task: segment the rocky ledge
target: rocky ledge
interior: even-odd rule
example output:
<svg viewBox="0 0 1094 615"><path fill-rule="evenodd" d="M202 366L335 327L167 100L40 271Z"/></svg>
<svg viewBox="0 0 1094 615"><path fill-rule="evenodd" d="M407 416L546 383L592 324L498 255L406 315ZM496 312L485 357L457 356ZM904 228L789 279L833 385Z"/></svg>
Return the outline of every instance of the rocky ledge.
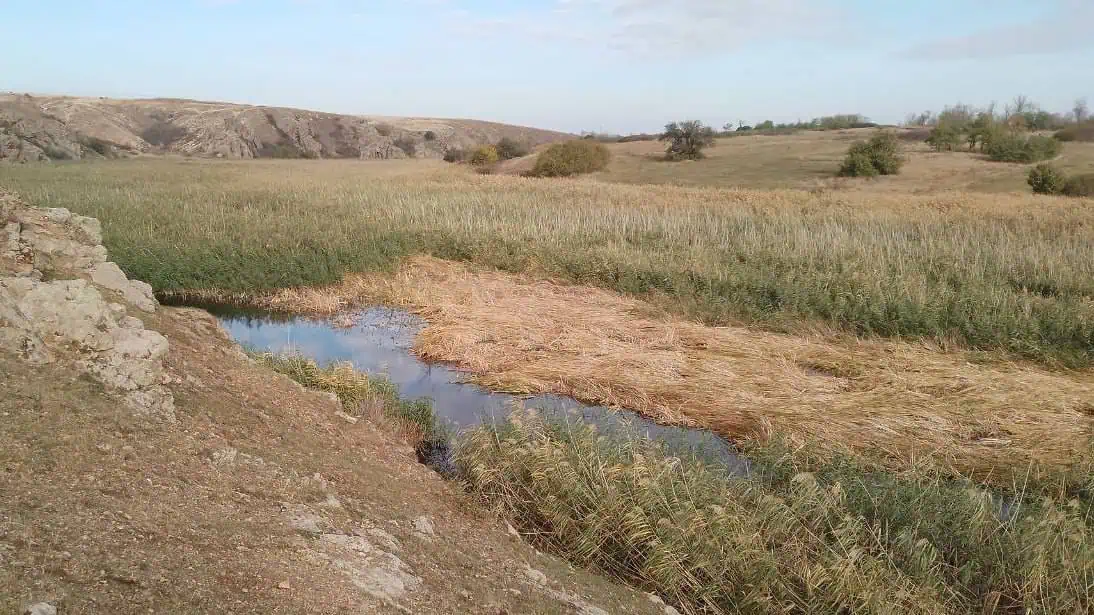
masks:
<svg viewBox="0 0 1094 615"><path fill-rule="evenodd" d="M158 306L149 285L129 279L115 263L108 261L107 250L103 247L99 220L70 213L67 209L44 209L29 207L14 195L0 192L0 222L5 227L0 246L0 346L37 365L64 361L102 383L138 413L171 422L175 421L173 396L167 386L162 360L169 348L168 340L158 332L145 329L142 321L133 314L154 312Z"/></svg>

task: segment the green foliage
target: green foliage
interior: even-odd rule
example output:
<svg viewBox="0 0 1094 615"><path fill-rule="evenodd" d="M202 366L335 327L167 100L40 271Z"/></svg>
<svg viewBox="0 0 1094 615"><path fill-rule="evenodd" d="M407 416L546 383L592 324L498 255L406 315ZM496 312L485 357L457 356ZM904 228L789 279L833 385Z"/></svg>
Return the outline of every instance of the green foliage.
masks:
<svg viewBox="0 0 1094 615"><path fill-rule="evenodd" d="M525 156L529 154L529 149L523 144L509 137L503 137L495 144L495 148L501 160L508 160Z"/></svg>
<svg viewBox="0 0 1094 615"><path fill-rule="evenodd" d="M775 443L747 449L755 463L750 477L731 477L719 463L633 433L606 433L569 418L524 412L483 426L464 436L457 449L456 466L472 493L505 516L525 537L581 566L588 566L656 593L688 613L858 613L887 614L992 613L1002 604L1015 613L1088 613L1094 605L1087 581L1094 575L1094 535L1083 503L1060 504L1030 492L1009 507L999 505L1000 496L975 485L949 482L909 472L899 476L843 460L813 459Z"/></svg>
<svg viewBox="0 0 1094 615"><path fill-rule="evenodd" d="M964 134L951 124L943 124L931 130L926 142L937 152L941 152L945 151L950 152L954 151L961 147L965 140Z"/></svg>
<svg viewBox="0 0 1094 615"><path fill-rule="evenodd" d="M659 140L670 142L666 154L666 160L697 160L703 158L702 150L714 144L714 130L697 120L674 122L667 124Z"/></svg>
<svg viewBox="0 0 1094 615"><path fill-rule="evenodd" d="M273 370L287 376L305 387L336 394L345 412L353 416L369 415L370 410L378 409L381 417L414 434L416 440L431 440L444 436L447 432L443 424L438 421L431 403L427 399L407 400L400 398L397 387L387 379L370 376L354 369L351 363L333 363L322 367L313 360L301 355L289 354L251 353L252 358Z"/></svg>
<svg viewBox="0 0 1094 615"><path fill-rule="evenodd" d="M564 177L595 172L602 170L606 167L610 159L610 152L604 144L595 141L585 140L572 140L553 144L540 154L537 158L533 168L527 175L534 177Z"/></svg>
<svg viewBox="0 0 1094 615"><path fill-rule="evenodd" d="M1032 163L1053 158L1060 152L1060 143L1053 137L1034 135L1025 135L1011 131L995 135L984 144L984 151L990 160L1001 162Z"/></svg>
<svg viewBox="0 0 1094 615"><path fill-rule="evenodd" d="M496 148L492 145L482 145L475 149L471 155L469 162L476 167L482 167L495 164L499 161L499 156Z"/></svg>
<svg viewBox="0 0 1094 615"><path fill-rule="evenodd" d="M1027 181L1034 193L1051 195L1061 193L1067 180L1064 174L1050 164L1042 163L1030 170Z"/></svg>
<svg viewBox="0 0 1094 615"><path fill-rule="evenodd" d="M414 158L417 152L417 144L415 140L407 134L394 140L393 144L405 153L407 157Z"/></svg>
<svg viewBox="0 0 1094 615"><path fill-rule="evenodd" d="M744 323L763 329L783 330L797 322L815 322L852 335L957 342L959 348L1004 352L1048 364L1088 368L1094 363L1094 320L1090 315L1094 284L1088 265L1094 261L1094 208L1011 210L1010 200L997 207L961 207L964 196L931 196L950 206L942 216L921 197L908 196L917 206L897 208L885 199L875 207L864 200L851 200L849 206L829 207L827 198L782 191L757 200L757 195L661 188L653 201L647 187L578 182L551 189L541 181L449 182L373 174L354 165L302 165L298 172L240 162L206 165L149 159L94 165L21 165L4 169L2 183L39 207L62 207L101 219L110 255L130 277L149 282L158 293L184 293L196 289L219 289L227 293L258 293L269 289L334 283L353 272L390 271L412 255L427 255L517 273L528 272L641 297L656 296L659 304L681 317L713 325Z"/></svg>
<svg viewBox="0 0 1094 615"><path fill-rule="evenodd" d="M765 120L755 126L755 130L771 130L775 129L775 123L771 120Z"/></svg>
<svg viewBox="0 0 1094 615"><path fill-rule="evenodd" d="M1087 173L1070 177L1063 186L1061 193L1067 196L1076 197L1094 197L1094 173Z"/></svg>
<svg viewBox="0 0 1094 615"><path fill-rule="evenodd" d="M423 139L428 142L436 141L437 136L435 132L430 130L423 133Z"/></svg>
<svg viewBox="0 0 1094 615"><path fill-rule="evenodd" d="M851 145L839 172L839 176L854 177L871 177L879 175L894 175L899 173L904 161L900 151L899 142L895 135L890 132L880 132L867 141L859 141Z"/></svg>

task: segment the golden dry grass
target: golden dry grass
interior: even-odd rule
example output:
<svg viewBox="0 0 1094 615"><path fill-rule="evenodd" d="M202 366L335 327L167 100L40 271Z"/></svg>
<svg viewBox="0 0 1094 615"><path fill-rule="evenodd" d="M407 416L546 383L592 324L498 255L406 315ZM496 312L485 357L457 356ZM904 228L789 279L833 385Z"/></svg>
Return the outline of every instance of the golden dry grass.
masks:
<svg viewBox="0 0 1094 615"><path fill-rule="evenodd" d="M609 145L613 155L609 168L598 176L600 180L625 183L772 189L825 187L854 192L883 193L936 193L950 191L997 193L1030 191L1025 181L1030 165L991 162L982 154L965 152L935 153L924 143L902 143L907 162L899 175L868 179L838 179L834 177L851 142L871 136L875 129L852 129L832 131L805 131L791 135L753 135L718 139L715 146L705 151L706 159L694 162L668 163L660 160L666 144L653 141ZM1094 172L1094 143L1064 143L1063 153L1054 163L1068 173Z"/></svg>
<svg viewBox="0 0 1094 615"><path fill-rule="evenodd" d="M660 422L707 427L732 438L763 436L772 431L883 461L893 468L932 467L992 480L1008 480L1034 466L1069 467L1089 459L1094 431L1094 375L1090 372L1053 372L1028 364L1008 362L970 363L966 355L923 344L855 339L847 336L775 334L738 327L709 327L666 316L647 303L611 292L480 270L430 258L416 258L395 276L354 276L333 287L288 290L267 295L260 304L274 309L331 313L378 299L414 310L429 321L414 347L424 359L451 362L472 373L476 383L494 389L528 393L553 392L595 403L634 409Z"/></svg>

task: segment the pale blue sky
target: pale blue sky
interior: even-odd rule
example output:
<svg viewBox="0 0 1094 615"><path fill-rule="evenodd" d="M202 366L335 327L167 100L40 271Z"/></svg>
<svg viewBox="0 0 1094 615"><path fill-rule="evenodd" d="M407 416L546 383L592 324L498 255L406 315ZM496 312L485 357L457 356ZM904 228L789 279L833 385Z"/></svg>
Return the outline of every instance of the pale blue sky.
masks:
<svg viewBox="0 0 1094 615"><path fill-rule="evenodd" d="M1094 0L512 0L171 0L0 0L0 90L124 97L178 97L300 107L346 113L478 118L566 130L653 131L672 119L698 118L718 126L728 121L792 120L826 114L860 112L878 121L897 122L908 113L959 102L979 104L1025 94L1052 111L1067 111L1076 97L1094 95Z"/></svg>

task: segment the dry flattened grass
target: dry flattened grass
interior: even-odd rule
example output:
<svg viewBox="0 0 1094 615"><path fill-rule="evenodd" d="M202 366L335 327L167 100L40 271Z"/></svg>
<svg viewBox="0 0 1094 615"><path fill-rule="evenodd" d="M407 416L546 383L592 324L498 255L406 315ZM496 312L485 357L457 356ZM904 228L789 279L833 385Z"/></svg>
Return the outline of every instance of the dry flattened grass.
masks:
<svg viewBox="0 0 1094 615"><path fill-rule="evenodd" d="M1089 407L1094 397L1094 375L1089 371L1058 372L1025 363L999 361L970 363L970 355L916 343L859 339L831 334L787 335L733 327L710 327L672 318L647 303L607 291L484 271L436 259L416 258L394 276L355 276L334 287L281 291L260 300L264 306L329 314L358 303L380 300L410 308L429 320L414 349L426 360L450 362L470 371L477 383L493 389L520 392L554 392L590 402L633 409L664 423L705 426L730 437L755 437L773 431L832 449L849 450L899 468L924 466L1004 481L1027 471L1030 464L1058 469L1080 464L1090 456L1094 424Z"/></svg>

